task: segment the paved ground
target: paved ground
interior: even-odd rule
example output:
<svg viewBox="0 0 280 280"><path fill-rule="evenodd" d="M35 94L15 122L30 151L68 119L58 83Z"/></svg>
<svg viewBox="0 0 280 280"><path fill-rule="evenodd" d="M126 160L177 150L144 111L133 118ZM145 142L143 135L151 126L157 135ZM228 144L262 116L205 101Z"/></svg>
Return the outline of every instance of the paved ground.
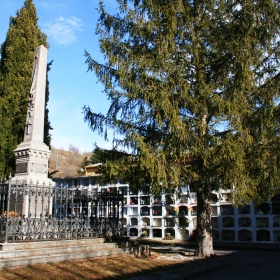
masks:
<svg viewBox="0 0 280 280"><path fill-rule="evenodd" d="M223 279L232 280L230 279L247 280L251 279L258 280L273 280L280 279L280 252L274 251L252 251L242 250L229 254L222 256L216 258L218 259L213 261L213 268L209 267L210 268L207 272L207 268L203 273L191 278L185 278L188 279L194 279L198 280L200 279L207 280L213 279L218 280ZM215 264L217 266L215 269Z"/></svg>
<svg viewBox="0 0 280 280"><path fill-rule="evenodd" d="M150 280L234 280L280 280L280 244L263 244L243 243L238 245L234 243L226 244L220 244L228 248L216 247L216 256L206 259L198 259L194 257L194 246L185 242L151 242L152 253L151 258L142 258L128 255L124 257L105 258L58 263L38 265L27 267L22 267L0 271L0 279L6 280L23 279L92 279Z"/></svg>
<svg viewBox="0 0 280 280"><path fill-rule="evenodd" d="M130 277L129 280L143 280L156 279L177 280L182 279L186 280L190 279L199 280L237 280L248 280L252 279L257 280L276 280L280 279L280 251L240 250L235 251L231 250L220 250L215 252L218 255L209 259L199 260L189 256L187 253L179 253L184 258L176 256L177 252L172 252L171 255L166 254L166 257L170 257L174 256L174 262L176 262L172 268L167 270L154 272L148 275L139 277ZM183 262L178 263L179 259Z"/></svg>

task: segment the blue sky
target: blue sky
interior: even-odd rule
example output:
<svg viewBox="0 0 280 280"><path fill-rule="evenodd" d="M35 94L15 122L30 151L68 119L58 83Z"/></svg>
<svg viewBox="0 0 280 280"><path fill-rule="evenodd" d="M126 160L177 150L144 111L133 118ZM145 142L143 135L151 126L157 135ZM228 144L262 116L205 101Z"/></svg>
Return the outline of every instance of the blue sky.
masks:
<svg viewBox="0 0 280 280"><path fill-rule="evenodd" d="M97 22L99 16L97 10L99 0L33 0L37 10L37 15L39 19L38 24L41 30L47 34L50 47L48 54L48 61L54 60L51 71L49 72L50 92L50 99L48 104L50 121L53 128L51 132L52 136L52 146L56 148L62 148L67 150L71 144L79 148L80 152L89 152L93 150L93 144L96 142L98 146L105 148L111 148L111 142L105 142L102 137L91 131L88 126L83 120L82 107L87 104L96 112L106 112L110 103L102 92L103 87L97 80L93 72L87 72L84 54L85 48L97 61L102 61L103 57L99 50L98 38L95 34L95 30ZM10 15L15 16L16 12L23 6L24 0L0 0L0 44L4 41L8 30ZM112 11L116 9L116 0L105 0L104 3L107 10Z"/></svg>

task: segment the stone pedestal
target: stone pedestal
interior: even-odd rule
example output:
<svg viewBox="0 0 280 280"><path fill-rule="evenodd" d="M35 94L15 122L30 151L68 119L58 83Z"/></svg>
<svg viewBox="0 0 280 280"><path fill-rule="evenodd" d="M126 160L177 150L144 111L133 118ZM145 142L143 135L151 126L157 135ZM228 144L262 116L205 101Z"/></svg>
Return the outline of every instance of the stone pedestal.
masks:
<svg viewBox="0 0 280 280"><path fill-rule="evenodd" d="M48 176L48 163L51 153L47 145L41 142L35 141L31 141L27 142L23 142L18 146L14 152L16 159L16 172L15 177L12 178L12 185L16 182L20 183L25 182L29 185L32 181L32 184L46 185L49 186L49 185L53 186L55 184Z"/></svg>

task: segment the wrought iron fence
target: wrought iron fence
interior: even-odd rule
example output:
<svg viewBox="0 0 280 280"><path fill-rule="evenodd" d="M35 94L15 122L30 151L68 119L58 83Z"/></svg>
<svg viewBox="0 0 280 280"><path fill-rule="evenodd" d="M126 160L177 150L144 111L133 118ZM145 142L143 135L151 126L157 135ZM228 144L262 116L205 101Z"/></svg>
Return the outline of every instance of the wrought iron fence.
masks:
<svg viewBox="0 0 280 280"><path fill-rule="evenodd" d="M24 242L84 238L93 238L119 236L123 235L123 194L115 188L97 190L97 188L60 186L53 187L44 185L22 184L12 184L10 179L8 183L0 183L0 242Z"/></svg>

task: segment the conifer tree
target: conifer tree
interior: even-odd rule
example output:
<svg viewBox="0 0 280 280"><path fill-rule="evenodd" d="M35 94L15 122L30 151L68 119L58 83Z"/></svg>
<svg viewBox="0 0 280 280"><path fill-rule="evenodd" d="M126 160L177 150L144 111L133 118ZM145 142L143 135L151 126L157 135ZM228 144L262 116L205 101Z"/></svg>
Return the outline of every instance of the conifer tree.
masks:
<svg viewBox="0 0 280 280"><path fill-rule="evenodd" d="M50 94L49 90L49 86L48 73L51 69L51 66L53 62L53 60L47 64L47 74L46 83L45 100L45 107L44 124L44 142L51 150L51 137L50 130L54 129L51 126L49 119L49 110L47 107L47 106L49 99L49 94Z"/></svg>
<svg viewBox="0 0 280 280"><path fill-rule="evenodd" d="M37 24L38 20L35 6L31 0L26 0L22 8L16 12L16 17L10 17L9 29L7 33L5 42L1 46L0 75L0 120L1 124L0 139L0 176L6 175L14 170L14 158L13 151L16 147L23 139L29 93L31 84L31 80L35 51L38 46L43 45L48 48L46 35L42 33ZM44 122L46 123L45 132L51 129L48 119ZM50 145L49 138L46 144ZM46 90L48 91L48 86Z"/></svg>
<svg viewBox="0 0 280 280"><path fill-rule="evenodd" d="M131 154L120 153L120 157L107 160L102 168L107 172L109 178L116 174L125 175L129 183L138 184L150 184L154 193L165 188L178 188L183 185L189 185L193 191L197 191L197 239L196 254L200 257L213 255L210 200L212 191L221 188L233 189L234 203L238 205L254 202L258 204L265 202L279 191L280 181L279 166L279 101L280 5L279 1L273 0L216 1L212 0L178 0L172 1L158 0L118 0L119 12L113 15L107 13L101 0L99 8L100 17L97 32L99 38L101 51L104 55L105 63L100 63L92 58L89 53L85 53L89 70L94 72L104 86L104 92L112 103L106 115L94 112L88 107L84 108L85 118L92 130L97 130L107 138L107 128L115 131L113 142L116 148L124 147L130 150Z"/></svg>

